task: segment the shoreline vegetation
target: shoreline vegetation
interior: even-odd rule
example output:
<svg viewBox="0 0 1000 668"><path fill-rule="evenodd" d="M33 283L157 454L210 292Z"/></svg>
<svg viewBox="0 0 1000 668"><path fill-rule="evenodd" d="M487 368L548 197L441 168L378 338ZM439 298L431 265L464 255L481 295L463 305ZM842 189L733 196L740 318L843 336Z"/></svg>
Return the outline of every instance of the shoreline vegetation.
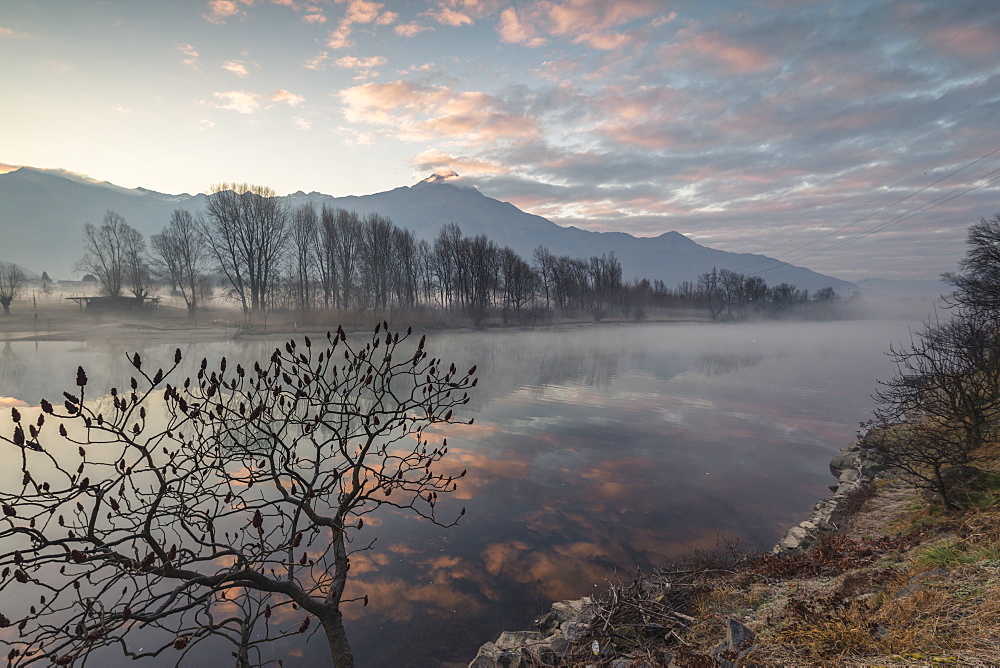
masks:
<svg viewBox="0 0 1000 668"><path fill-rule="evenodd" d="M610 314L597 321L589 312L569 313L547 312L530 321L506 321L499 315L476 324L460 312L441 309L393 310L328 310L317 308L304 311L280 310L258 315L249 327L242 312L230 302L218 298L202 305L194 316L190 315L180 296L161 296L158 307L132 311L88 310L67 298L97 296L94 287L76 282L59 282L46 293L31 284L12 304L11 313L0 316L0 341L36 341L119 340L125 342L169 337L169 342L182 342L235 339L240 337L283 336L326 331L341 326L348 332L368 332L377 323L388 321L390 325L410 326L423 331L501 331L507 329L682 323L714 323L724 324L774 319L759 317L728 321L714 320L706 308L668 307L650 307L641 320ZM857 299L851 305L839 304L835 310L819 314L806 310L788 313L784 320L813 320L924 317L932 307L932 302L916 299L880 304Z"/></svg>

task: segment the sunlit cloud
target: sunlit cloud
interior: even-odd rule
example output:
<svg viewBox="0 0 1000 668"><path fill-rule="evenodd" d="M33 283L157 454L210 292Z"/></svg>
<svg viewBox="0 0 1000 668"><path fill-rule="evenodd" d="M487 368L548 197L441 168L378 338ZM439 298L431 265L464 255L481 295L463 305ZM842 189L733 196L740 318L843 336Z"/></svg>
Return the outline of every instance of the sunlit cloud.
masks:
<svg viewBox="0 0 1000 668"><path fill-rule="evenodd" d="M241 78L245 78L249 76L249 73L244 62L240 60L227 60L221 66L221 68Z"/></svg>
<svg viewBox="0 0 1000 668"><path fill-rule="evenodd" d="M283 89L279 89L270 94L267 98L273 102L284 103L294 107L305 101L303 96L295 94Z"/></svg>
<svg viewBox="0 0 1000 668"><path fill-rule="evenodd" d="M440 24L451 27L460 27L474 24L477 20L491 15L498 11L502 4L502 0L436 0L435 5L424 13Z"/></svg>
<svg viewBox="0 0 1000 668"><path fill-rule="evenodd" d="M303 22L308 23L321 24L326 22L327 20L326 16L320 12L314 12L306 14L302 17Z"/></svg>
<svg viewBox="0 0 1000 668"><path fill-rule="evenodd" d="M368 69L380 66L385 65L387 61L385 57L380 56L366 57L346 56L334 61L334 65L343 69Z"/></svg>
<svg viewBox="0 0 1000 668"><path fill-rule="evenodd" d="M245 7L254 5L254 0L209 0L206 7L207 11L201 16L210 22L217 24L223 24L230 18L246 16Z"/></svg>
<svg viewBox="0 0 1000 668"><path fill-rule="evenodd" d="M181 63L191 67L197 67L199 54L197 50L190 44L183 43L176 46L177 49L182 55Z"/></svg>
<svg viewBox="0 0 1000 668"><path fill-rule="evenodd" d="M389 125L395 125L397 137L409 141L426 141L433 138L447 139L467 144L480 144L536 138L540 135L540 128L534 119L507 109L501 99L480 91L455 91L443 86L426 86L404 81L396 81L385 84L366 84L341 91L340 98L344 105L344 115L350 122Z"/></svg>
<svg viewBox="0 0 1000 668"><path fill-rule="evenodd" d="M25 38L29 36L27 33L18 32L12 29L0 25L0 38Z"/></svg>
<svg viewBox="0 0 1000 668"><path fill-rule="evenodd" d="M292 121L298 128L304 130L308 130L312 128L312 123L305 119L298 117L293 117Z"/></svg>
<svg viewBox="0 0 1000 668"><path fill-rule="evenodd" d="M219 109L235 111L242 114L249 114L257 111L260 107L260 103L257 95L244 91L228 91L224 92L217 92L213 95L221 102L213 106Z"/></svg>
<svg viewBox="0 0 1000 668"><path fill-rule="evenodd" d="M472 176L498 174L509 172L509 168L503 165L465 156L454 156L438 149L430 149L416 155L413 159L413 163L421 179L428 171L437 172L452 171L462 175Z"/></svg>
<svg viewBox="0 0 1000 668"><path fill-rule="evenodd" d="M545 44L546 40L538 36L537 32L533 26L524 23L519 19L516 8L510 7L501 12L500 22L496 28L502 42L517 44L523 44L529 47L537 47Z"/></svg>
<svg viewBox="0 0 1000 668"><path fill-rule="evenodd" d="M412 22L395 26L394 30L397 35L404 37L413 37L422 32L434 30L433 27L422 25L415 22Z"/></svg>

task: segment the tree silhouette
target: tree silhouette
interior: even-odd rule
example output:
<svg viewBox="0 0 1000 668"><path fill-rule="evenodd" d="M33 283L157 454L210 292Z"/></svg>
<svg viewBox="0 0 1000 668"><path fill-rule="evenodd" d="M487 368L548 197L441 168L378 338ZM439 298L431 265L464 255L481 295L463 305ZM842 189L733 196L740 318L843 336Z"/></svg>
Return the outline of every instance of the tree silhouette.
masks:
<svg viewBox="0 0 1000 668"><path fill-rule="evenodd" d="M430 443L424 429L434 424L454 422L453 409L468 402L467 389L476 385L475 366L466 373L427 356L423 340L405 352L399 348L408 338L379 325L364 347L352 347L341 328L318 345L305 337L303 346L290 341L251 369L222 360L211 370L204 358L195 376L172 384L182 357L179 348L169 369L148 370L137 353L129 359L136 372L128 388L98 399L85 396L89 378L78 368L75 393L66 392L61 406L42 400L36 416L11 410L12 428L0 441L7 444L11 481L0 490L3 518L0 528L0 627L16 627L0 634L12 665L71 665L116 649L131 658L168 655L179 664L197 649L215 655L227 640L240 667L267 663L267 643L308 630L314 620L324 629L335 666L354 665L342 618L344 594L352 553L372 546L364 531L366 515L386 505L448 527L458 519L438 520L437 496L456 489L455 478L434 472L448 445Z"/></svg>
<svg viewBox="0 0 1000 668"><path fill-rule="evenodd" d="M26 278L21 269L16 265L12 263L0 263L0 306L2 306L4 314L10 314L9 306L18 295L23 290Z"/></svg>

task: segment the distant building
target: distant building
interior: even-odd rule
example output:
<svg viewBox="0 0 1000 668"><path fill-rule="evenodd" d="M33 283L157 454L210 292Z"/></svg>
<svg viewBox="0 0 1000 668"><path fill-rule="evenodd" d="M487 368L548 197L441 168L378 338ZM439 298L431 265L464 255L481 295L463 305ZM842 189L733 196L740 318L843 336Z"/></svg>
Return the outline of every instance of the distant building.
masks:
<svg viewBox="0 0 1000 668"><path fill-rule="evenodd" d="M66 297L67 300L76 301L82 309L99 311L131 311L157 308L161 297L146 297L142 298L128 297L88 296L80 297Z"/></svg>

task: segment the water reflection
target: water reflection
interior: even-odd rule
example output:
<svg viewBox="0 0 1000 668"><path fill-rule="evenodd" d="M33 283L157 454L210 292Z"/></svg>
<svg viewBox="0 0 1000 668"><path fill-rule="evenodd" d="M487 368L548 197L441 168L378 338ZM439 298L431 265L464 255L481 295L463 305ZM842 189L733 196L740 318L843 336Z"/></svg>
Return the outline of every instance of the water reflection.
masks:
<svg viewBox="0 0 1000 668"><path fill-rule="evenodd" d="M883 353L890 339L904 338L907 323L797 323L776 329L760 325L721 327L681 325L591 328L567 331L434 334L428 337L430 354L479 368L480 383L463 415L475 417L475 424L448 429L450 451L443 473L469 472L456 493L442 499L444 515L469 507L460 526L447 530L388 511L367 521L361 540L378 538L373 549L353 557L349 596L368 593L369 607L349 606L344 610L360 665L430 666L470 660L477 646L503 629L524 628L555 599L583 596L607 579L701 548L713 548L721 534L751 546L767 546L804 515L829 482L825 461L852 436L854 425L868 414L875 377L889 373ZM0 393L35 403L42 396L58 396L80 362L94 381L107 377L108 386L127 382L126 346L104 344L14 344L0 355L20 356L22 370L17 377L0 377ZM187 363L197 365L202 357L252 361L269 356L276 340L256 339L237 342L181 345ZM305 645L283 647L286 665L324 664L327 652L320 637ZM148 343L139 350L148 363L169 359L173 345Z"/></svg>

